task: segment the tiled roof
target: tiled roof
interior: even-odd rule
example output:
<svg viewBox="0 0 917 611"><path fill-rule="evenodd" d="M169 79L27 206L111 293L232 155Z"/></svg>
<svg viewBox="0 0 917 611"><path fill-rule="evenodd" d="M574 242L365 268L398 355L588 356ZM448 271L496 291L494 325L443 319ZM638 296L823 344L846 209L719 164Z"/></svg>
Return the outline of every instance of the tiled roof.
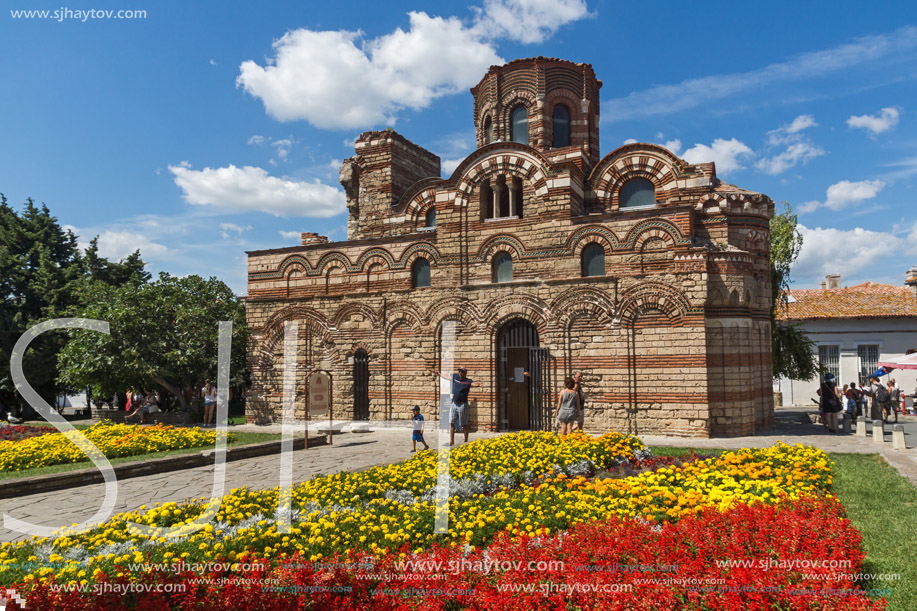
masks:
<svg viewBox="0 0 917 611"><path fill-rule="evenodd" d="M789 293L796 301L787 304L778 317L782 320L797 320L843 318L866 318L917 317L917 296L914 289L908 286L899 286L867 282L858 285L836 289L813 289L793 290Z"/></svg>

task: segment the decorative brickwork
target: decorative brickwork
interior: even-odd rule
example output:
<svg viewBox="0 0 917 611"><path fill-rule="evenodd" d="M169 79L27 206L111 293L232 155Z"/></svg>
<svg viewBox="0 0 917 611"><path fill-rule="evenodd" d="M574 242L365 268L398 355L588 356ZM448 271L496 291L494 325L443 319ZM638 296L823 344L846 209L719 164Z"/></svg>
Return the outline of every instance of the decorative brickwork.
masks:
<svg viewBox="0 0 917 611"><path fill-rule="evenodd" d="M589 65L536 57L493 68L472 91L479 147L447 178L441 178L438 158L393 131L367 132L357 139L355 156L342 163L341 180L348 197L348 241L324 244L320 235L304 234L302 246L249 253L248 320L252 330L248 361L253 381L247 404L248 421L276 421L280 418L284 321L299 320L296 411L303 413L307 372L320 366L334 374L336 418L351 419L360 393L367 393L370 419L409 419L411 405L420 404L428 418L438 418L439 380L429 371L439 365L442 322L457 321L456 359L482 387L471 392L470 419L478 429L506 429L527 408L531 423L549 422L564 375L584 371L587 427L696 436L749 434L773 421L769 325L770 293L768 220L774 212L771 199L719 181L712 163L690 164L655 144L628 144L598 159L598 82ZM655 206L621 208L620 189L632 178L647 178L655 188ZM551 148L553 108L562 102L570 112L571 146ZM511 112L519 103L529 109L529 144L507 142ZM430 262L430 287L414 287L411 269L420 257ZM369 355L369 388L355 388L356 353ZM494 256L507 252L512 259L512 276L495 283ZM592 244L600 244L604 259L591 260L587 278L584 256L597 256ZM426 226L429 211L436 210L435 226ZM524 380L514 378L517 367L525 371ZM532 326L518 333L520 319ZM487 118L493 134L488 144Z"/></svg>

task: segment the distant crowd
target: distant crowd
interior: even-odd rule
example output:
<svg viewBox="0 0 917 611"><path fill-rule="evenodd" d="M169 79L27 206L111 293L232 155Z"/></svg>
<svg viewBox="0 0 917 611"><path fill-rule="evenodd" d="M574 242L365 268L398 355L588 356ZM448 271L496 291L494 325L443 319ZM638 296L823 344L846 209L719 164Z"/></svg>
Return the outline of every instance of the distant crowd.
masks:
<svg viewBox="0 0 917 611"><path fill-rule="evenodd" d="M892 417L897 424L899 412L903 409L902 402L903 394L894 377L883 383L878 376L870 376L866 384L849 383L840 388L836 384L834 374L827 373L818 391L821 421L829 431L837 433L839 415L848 414L852 422L856 422L857 418L868 416L870 420L881 420L888 424ZM914 393L917 398L917 388Z"/></svg>

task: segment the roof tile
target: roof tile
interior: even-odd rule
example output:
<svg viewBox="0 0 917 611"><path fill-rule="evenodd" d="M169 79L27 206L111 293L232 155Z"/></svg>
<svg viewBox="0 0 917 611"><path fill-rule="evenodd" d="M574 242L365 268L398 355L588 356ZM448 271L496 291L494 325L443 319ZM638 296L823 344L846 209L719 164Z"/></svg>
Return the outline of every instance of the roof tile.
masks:
<svg viewBox="0 0 917 611"><path fill-rule="evenodd" d="M912 287L867 282L858 285L836 289L810 289L792 290L788 293L794 298L795 302L788 303L778 317L781 320L799 320L845 318L917 317L917 295Z"/></svg>

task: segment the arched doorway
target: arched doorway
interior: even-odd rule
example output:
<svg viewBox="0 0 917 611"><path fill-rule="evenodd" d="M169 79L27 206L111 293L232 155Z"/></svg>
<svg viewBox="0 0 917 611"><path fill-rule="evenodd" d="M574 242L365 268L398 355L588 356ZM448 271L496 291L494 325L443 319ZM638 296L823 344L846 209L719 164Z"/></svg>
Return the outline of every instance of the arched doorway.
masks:
<svg viewBox="0 0 917 611"><path fill-rule="evenodd" d="M498 381L501 429L553 430L553 422L551 408L553 360L548 350L540 347L537 329L527 320L517 318L507 322L498 331L496 340L497 368L496 376Z"/></svg>
<svg viewBox="0 0 917 611"><path fill-rule="evenodd" d="M369 420L369 368L368 364L369 360L368 354L365 349L360 349L355 352L353 359L354 363L353 374L354 394L353 420Z"/></svg>

